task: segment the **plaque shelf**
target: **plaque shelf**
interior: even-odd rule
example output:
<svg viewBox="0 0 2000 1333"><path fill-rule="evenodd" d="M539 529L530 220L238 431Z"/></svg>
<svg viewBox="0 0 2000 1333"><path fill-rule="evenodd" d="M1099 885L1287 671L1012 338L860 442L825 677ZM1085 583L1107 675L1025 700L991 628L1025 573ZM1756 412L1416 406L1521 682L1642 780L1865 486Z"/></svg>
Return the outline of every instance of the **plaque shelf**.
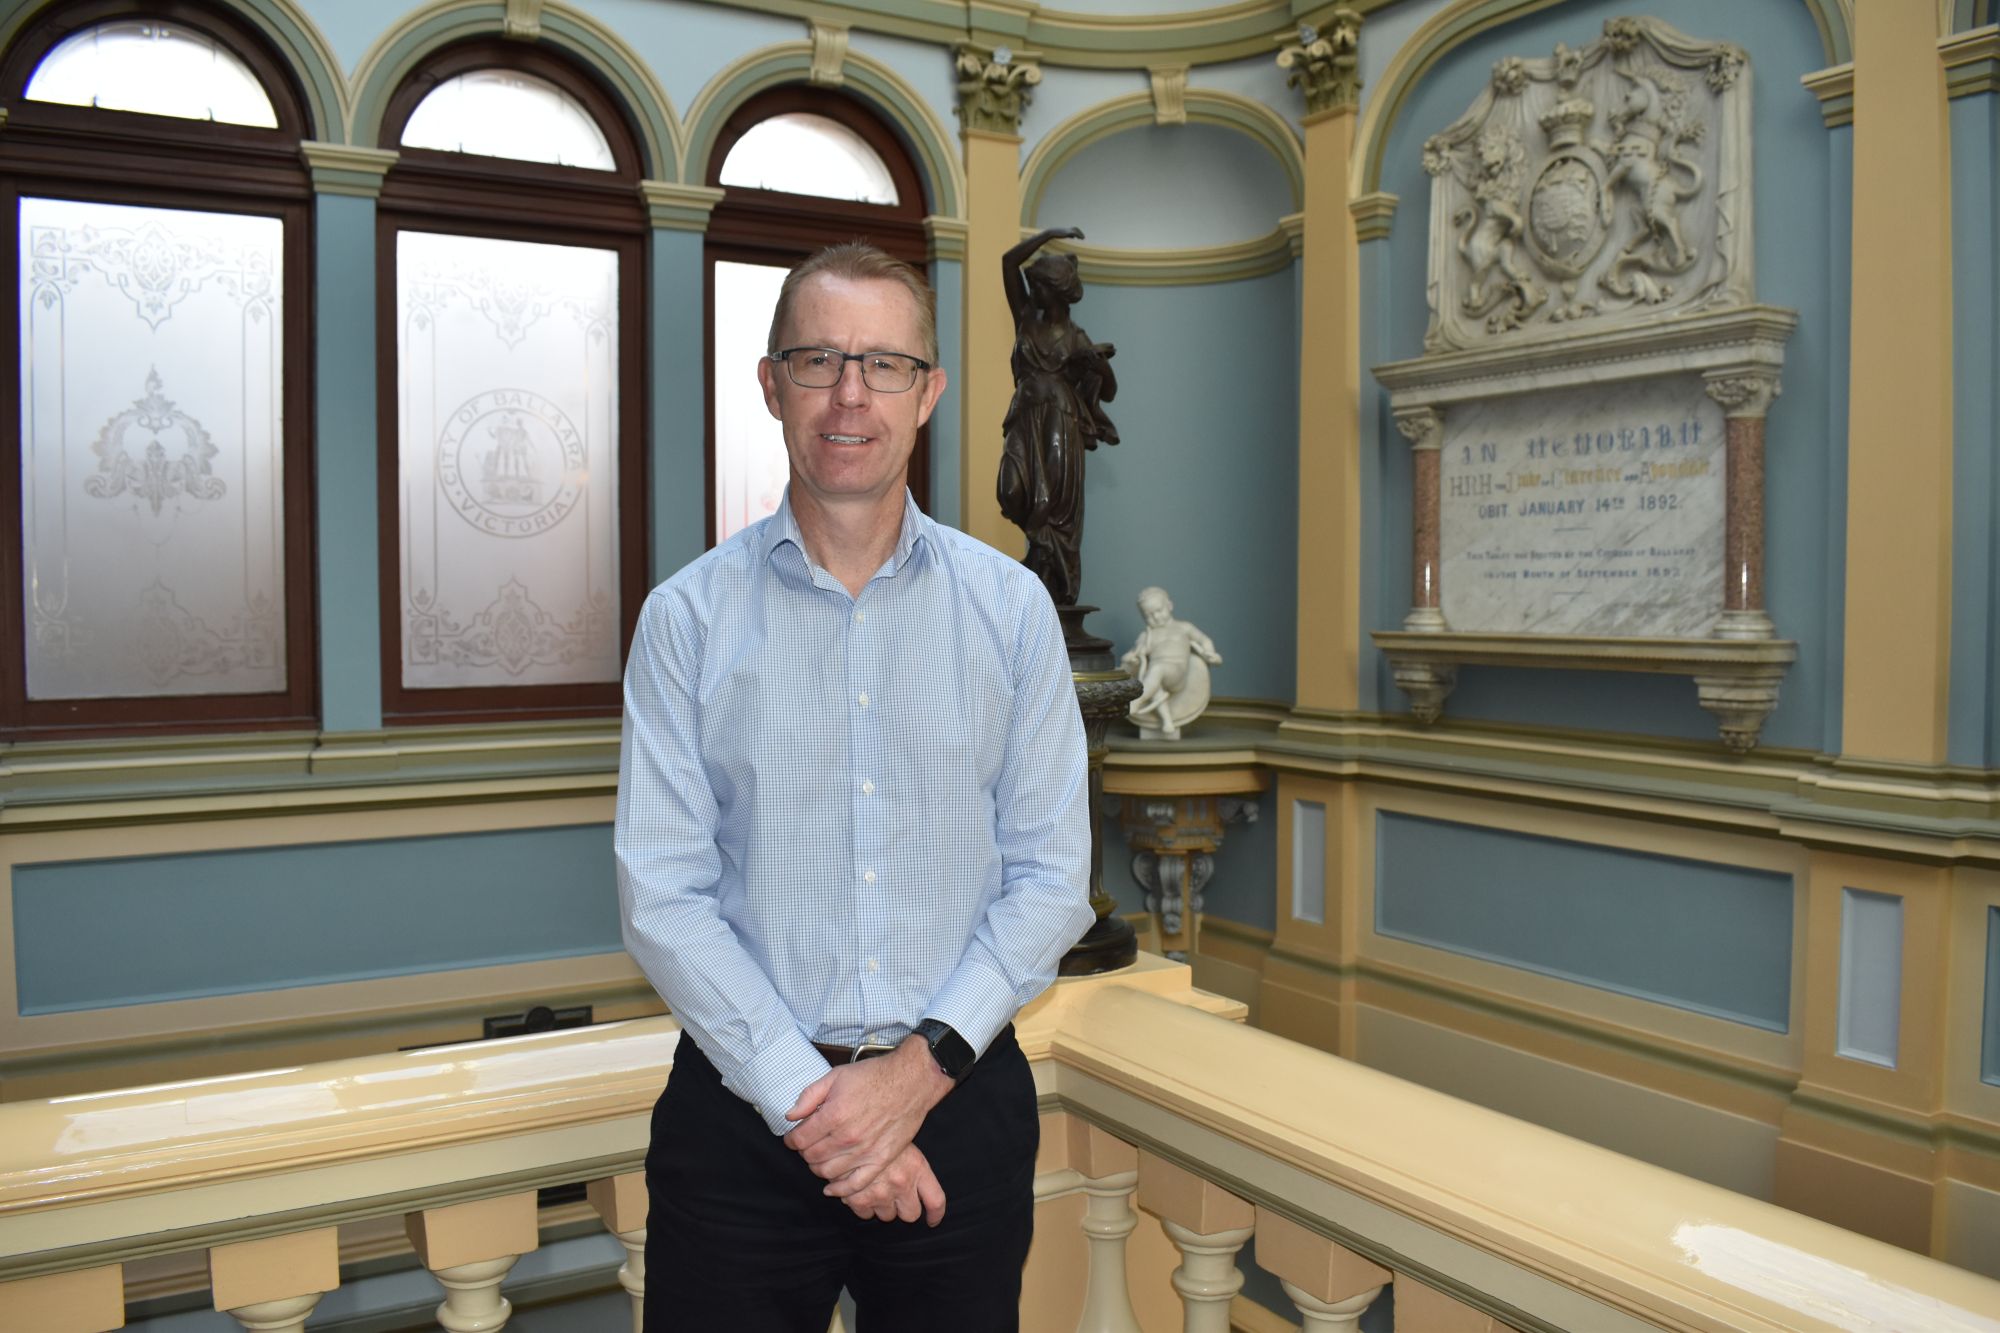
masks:
<svg viewBox="0 0 2000 1333"><path fill-rule="evenodd" d="M1797 644L1789 640L1479 633L1376 630L1371 637L1390 662L1395 682L1411 699L1414 716L1427 724L1437 719L1463 665L1606 670L1687 676L1695 681L1700 705L1718 717L1722 742L1734 753L1746 753L1755 746L1762 724L1777 704L1781 679L1797 655Z"/></svg>

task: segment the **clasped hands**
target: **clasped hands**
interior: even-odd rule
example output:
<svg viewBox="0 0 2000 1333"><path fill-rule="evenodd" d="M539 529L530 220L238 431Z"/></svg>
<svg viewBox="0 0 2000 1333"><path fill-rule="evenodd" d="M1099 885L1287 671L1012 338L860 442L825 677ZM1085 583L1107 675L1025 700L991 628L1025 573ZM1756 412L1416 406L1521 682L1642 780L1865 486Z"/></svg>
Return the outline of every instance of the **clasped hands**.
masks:
<svg viewBox="0 0 2000 1333"><path fill-rule="evenodd" d="M785 1118L799 1123L783 1137L786 1145L802 1155L816 1175L829 1182L823 1193L843 1200L859 1217L914 1222L921 1216L932 1227L942 1220L947 1200L929 1164L912 1140L928 1112L953 1087L921 1038L911 1036L888 1055L835 1067L803 1091Z"/></svg>

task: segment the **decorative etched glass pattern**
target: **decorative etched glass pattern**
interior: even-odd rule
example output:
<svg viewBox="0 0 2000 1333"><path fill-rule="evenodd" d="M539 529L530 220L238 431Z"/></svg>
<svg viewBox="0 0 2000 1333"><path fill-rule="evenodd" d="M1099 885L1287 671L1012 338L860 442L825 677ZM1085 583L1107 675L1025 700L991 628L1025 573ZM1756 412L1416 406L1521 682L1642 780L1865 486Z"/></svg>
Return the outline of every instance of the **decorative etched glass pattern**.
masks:
<svg viewBox="0 0 2000 1333"><path fill-rule="evenodd" d="M713 397L715 416L715 535L718 543L776 510L789 476L788 461L780 425L768 412L756 373L756 361L766 353L771 317L787 270L783 267L718 261L714 267Z"/></svg>
<svg viewBox="0 0 2000 1333"><path fill-rule="evenodd" d="M404 146L540 162L609 171L615 169L615 160L602 130L581 104L554 84L524 73L502 69L470 71L450 78L425 97L408 119L401 141Z"/></svg>
<svg viewBox="0 0 2000 1333"><path fill-rule="evenodd" d="M23 540L29 698L60 699L275 692L284 689L282 223L274 218L24 197L19 201Z"/></svg>
<svg viewBox="0 0 2000 1333"><path fill-rule="evenodd" d="M99 24L65 38L39 63L24 93L29 100L271 128L278 124L272 104L256 76L236 55L204 35L158 21L120 20Z"/></svg>
<svg viewBox="0 0 2000 1333"><path fill-rule="evenodd" d="M757 124L737 141L725 159L720 178L722 185L773 190L875 204L896 205L900 198L886 165L877 152L852 130L826 117L805 113L776 115Z"/></svg>
<svg viewBox="0 0 2000 1333"><path fill-rule="evenodd" d="M403 686L416 689L607 682L619 679L617 471L618 437L618 259L608 250L405 231L397 234L397 295Z"/></svg>

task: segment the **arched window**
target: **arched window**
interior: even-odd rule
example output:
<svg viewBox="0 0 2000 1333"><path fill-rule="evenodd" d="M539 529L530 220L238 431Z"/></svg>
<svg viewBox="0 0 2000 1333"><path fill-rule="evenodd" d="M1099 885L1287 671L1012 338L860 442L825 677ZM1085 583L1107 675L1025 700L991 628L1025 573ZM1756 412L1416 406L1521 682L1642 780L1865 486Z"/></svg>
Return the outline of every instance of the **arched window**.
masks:
<svg viewBox="0 0 2000 1333"><path fill-rule="evenodd" d="M749 99L724 123L711 158L709 183L726 191L710 218L705 247L707 276L709 540L713 545L775 510L788 475L782 435L764 405L755 375L755 359L765 353L771 314L783 276L792 266L827 244L863 238L923 270L928 260L923 185L906 148L891 130L858 102L832 90L787 85ZM920 505L929 508L929 440L922 431L911 461L911 488Z"/></svg>
<svg viewBox="0 0 2000 1333"><path fill-rule="evenodd" d="M581 68L553 51L490 39L447 48L406 79L388 105L380 144L401 154L386 178L378 212L382 598L385 719L392 722L550 717L617 712L624 650L646 586L642 446L646 388L642 368L645 215L638 142L620 105Z"/></svg>
<svg viewBox="0 0 2000 1333"><path fill-rule="evenodd" d="M288 70L255 31L218 7L126 1L52 6L24 28L0 59L0 211L7 234L6 396L0 407L0 509L9 517L0 547L0 736L39 737L109 729L133 731L312 725L315 707L311 558L308 250L311 191L299 144L312 135L303 99Z"/></svg>

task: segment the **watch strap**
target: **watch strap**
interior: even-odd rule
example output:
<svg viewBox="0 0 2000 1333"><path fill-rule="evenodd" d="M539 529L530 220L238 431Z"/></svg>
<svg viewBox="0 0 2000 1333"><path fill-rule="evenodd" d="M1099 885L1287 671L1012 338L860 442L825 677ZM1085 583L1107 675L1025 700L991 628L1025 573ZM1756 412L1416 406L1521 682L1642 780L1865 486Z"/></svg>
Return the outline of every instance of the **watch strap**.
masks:
<svg viewBox="0 0 2000 1333"><path fill-rule="evenodd" d="M926 1042L939 1069L956 1084L963 1078L977 1058L969 1043L950 1026L939 1019L926 1017L912 1030Z"/></svg>

